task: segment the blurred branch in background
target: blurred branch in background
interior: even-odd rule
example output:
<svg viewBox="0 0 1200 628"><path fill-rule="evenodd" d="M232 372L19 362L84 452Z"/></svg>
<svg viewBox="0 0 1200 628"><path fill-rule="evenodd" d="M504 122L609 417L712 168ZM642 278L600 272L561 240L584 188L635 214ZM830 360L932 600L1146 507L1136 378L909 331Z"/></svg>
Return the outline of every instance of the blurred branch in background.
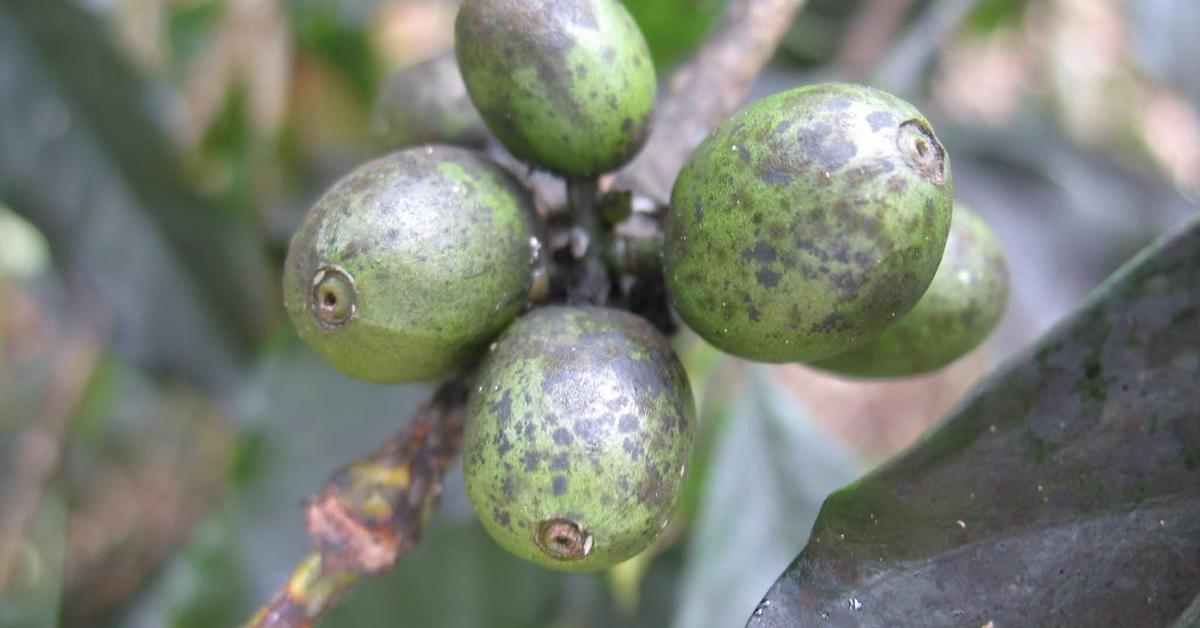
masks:
<svg viewBox="0 0 1200 628"><path fill-rule="evenodd" d="M55 261L70 274L94 286L101 303L113 313L115 341L125 354L150 369L177 374L215 388L232 386L237 361L250 357L275 309L266 307L274 293L256 242L246 226L187 188L178 167L178 162L146 105L150 93L112 44L100 22L73 3L12 0L0 8L0 196L42 229L50 243Z"/></svg>
<svg viewBox="0 0 1200 628"><path fill-rule="evenodd" d="M765 65L771 58L796 13L806 0L738 0L730 3L724 21L692 59L669 79L665 98L657 107L655 125L647 145L636 159L618 174L618 187L631 188L661 204L667 204L675 177L693 149L714 126L739 107Z"/></svg>
<svg viewBox="0 0 1200 628"><path fill-rule="evenodd" d="M34 422L23 430L11 445L13 451L9 459L10 468L2 469L7 475L6 490L0 494L0 592L6 591L17 576L17 558L24 542L27 528L39 509L43 488L58 471L70 425L105 343L104 333L81 326L61 340L62 346L50 373L45 395Z"/></svg>
<svg viewBox="0 0 1200 628"><path fill-rule="evenodd" d="M59 625L91 625L110 615L141 590L162 561L174 551L224 488L224 472L231 446L227 425L208 399L181 385L161 390L109 351L111 323L103 318L105 308L95 306L96 294L79 282L56 283L43 269L31 271L27 281L38 281L36 289L11 280L0 263L0 469L0 569L5 581L0 588L0 625L48 625L38 618L51 614ZM0 241L27 249L10 229L0 228Z"/></svg>
<svg viewBox="0 0 1200 628"><path fill-rule="evenodd" d="M868 78L869 71L875 66L902 26L917 0L870 0L851 21L835 62L844 76L849 80L860 82Z"/></svg>

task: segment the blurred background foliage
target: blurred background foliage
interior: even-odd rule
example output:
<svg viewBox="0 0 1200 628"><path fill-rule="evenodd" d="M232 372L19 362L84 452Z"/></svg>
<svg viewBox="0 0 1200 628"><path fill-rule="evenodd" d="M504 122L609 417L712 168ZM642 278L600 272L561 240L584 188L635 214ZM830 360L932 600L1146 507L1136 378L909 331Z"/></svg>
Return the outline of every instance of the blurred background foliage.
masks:
<svg viewBox="0 0 1200 628"><path fill-rule="evenodd" d="M410 141L394 118L407 93L392 74L443 53L452 45L454 2L432 0L3 0L0 8L0 565L0 626L207 626L236 624L279 585L308 545L299 506L339 463L373 449L426 394L422 386L385 387L347 381L299 344L280 307L278 270L292 229L323 187L359 162ZM1014 282L1010 311L988 344L940 373L905 381L849 382L796 366L757 368L722 356L685 334L677 341L699 399L704 424L682 511L654 550L604 575L559 575L522 563L495 547L476 522L457 475L450 478L437 523L395 572L358 587L323 626L675 626L737 626L802 546L824 496L903 448L948 411L983 374L1032 342L1132 253L1195 210L1200 187L1200 5L1188 0L810 0L752 96L834 78L866 82L900 93L928 113L952 154L958 195L991 223L1008 251ZM727 3L720 0L627 0L652 45L663 81L712 28Z"/></svg>

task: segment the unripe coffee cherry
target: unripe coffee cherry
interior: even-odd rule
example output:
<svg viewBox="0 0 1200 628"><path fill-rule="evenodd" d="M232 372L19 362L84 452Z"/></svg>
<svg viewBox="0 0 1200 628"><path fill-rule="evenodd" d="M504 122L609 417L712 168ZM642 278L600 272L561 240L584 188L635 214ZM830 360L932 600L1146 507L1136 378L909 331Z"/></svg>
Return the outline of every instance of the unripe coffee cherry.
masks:
<svg viewBox="0 0 1200 628"><path fill-rule="evenodd" d="M645 40L627 10L616 0L465 0L456 20L456 54L469 94L492 132L517 157L563 175L590 176L613 170L629 161L641 149L648 135L656 93L655 73Z"/></svg>
<svg viewBox="0 0 1200 628"><path fill-rule="evenodd" d="M579 571L607 568L644 550L668 523L684 481L695 425L694 405L686 374L665 338L645 320L633 314L613 309L552 306L533 310L516 321L493 346L482 363L477 387L470 396L465 431L463 468L468 494L487 531L505 548L523 558L556 569Z"/></svg>
<svg viewBox="0 0 1200 628"><path fill-rule="evenodd" d="M377 98L373 115L373 125L390 148L398 148L431 143L478 147L485 145L489 135L486 126L468 97L454 55L447 53L403 69L390 75Z"/></svg>
<svg viewBox="0 0 1200 628"><path fill-rule="evenodd" d="M813 361L841 353L871 340L915 305L936 273L949 228L953 195L949 160L929 124L913 106L887 93L858 85L832 84L799 88L761 100L726 120L696 149L675 182L667 225L664 273L672 302L685 322L713 346L735 355L763 362Z"/></svg>
<svg viewBox="0 0 1200 628"><path fill-rule="evenodd" d="M912 310L869 343L832 358L813 363L818 368L857 377L903 377L916 375L942 368L978 346L991 332L1000 319L1007 304L1009 277L1004 251L986 223L969 209L960 204L955 207L951 229L941 264L929 288Z"/></svg>
<svg viewBox="0 0 1200 628"><path fill-rule="evenodd" d="M283 291L288 312L302 338L337 369L350 376L370 381L391 382L425 380L447 372L477 354L518 315L527 301L536 228L529 194L507 173L478 153L458 148L429 146L400 151L364 164L338 182L317 201L291 242L285 267Z"/></svg>

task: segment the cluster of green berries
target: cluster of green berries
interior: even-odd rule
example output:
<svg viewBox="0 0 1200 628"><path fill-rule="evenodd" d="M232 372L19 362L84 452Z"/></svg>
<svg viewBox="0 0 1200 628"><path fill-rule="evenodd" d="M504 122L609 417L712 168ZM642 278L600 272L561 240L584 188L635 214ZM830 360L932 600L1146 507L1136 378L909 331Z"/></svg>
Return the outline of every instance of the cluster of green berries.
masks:
<svg viewBox="0 0 1200 628"><path fill-rule="evenodd" d="M697 418L687 376L663 333L638 313L589 303L532 303L537 275L545 266L546 217L518 180L482 153L442 144L404 149L363 165L335 184L313 207L291 242L284 277L285 303L301 337L339 371L377 383L427 380L479 363L466 417L463 466L468 493L487 531L518 556L558 569L589 570L609 567L644 550L667 524L683 485ZM927 121L908 103L880 91L854 85L818 85L761 100L723 123L698 147L678 177L666 215L658 277L680 319L707 341L730 354L765 362L801 362L857 376L904 376L940 368L974 347L991 331L1004 307L1008 281L1001 250L983 222L962 208L954 209L950 161ZM466 91L493 136L520 160L570 179L595 177L623 166L642 148L649 133L657 86L646 41L618 0L465 0L456 21L456 56Z"/></svg>

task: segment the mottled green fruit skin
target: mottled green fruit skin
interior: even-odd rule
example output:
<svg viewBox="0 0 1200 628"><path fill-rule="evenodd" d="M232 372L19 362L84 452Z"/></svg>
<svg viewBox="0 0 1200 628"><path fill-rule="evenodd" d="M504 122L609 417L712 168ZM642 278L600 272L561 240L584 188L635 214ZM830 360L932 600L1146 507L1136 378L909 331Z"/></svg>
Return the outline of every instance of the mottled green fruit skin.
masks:
<svg viewBox="0 0 1200 628"><path fill-rule="evenodd" d="M614 170L632 159L647 140L656 94L655 70L645 40L628 11L616 0L465 0L456 19L456 55L470 96L494 135L517 157L562 175L591 176Z"/></svg>
<svg viewBox="0 0 1200 628"><path fill-rule="evenodd" d="M292 239L284 269L285 306L302 339L340 371L352 377L375 382L419 381L443 374L475 356L520 313L525 304L531 280L531 239L535 237L535 214L528 194L510 175L478 153L454 147L428 146L400 151L366 163L339 181L317 201ZM355 315L343 326L332 330L314 316L313 279L320 269L338 266L352 277L357 291Z"/></svg>
<svg viewBox="0 0 1200 628"><path fill-rule="evenodd" d="M693 399L687 377L666 339L645 320L621 310L551 306L533 310L514 323L496 343L482 364L477 387L470 397L465 432L463 468L468 494L486 529L502 546L518 556L554 569L577 571L596 570L612 566L644 550L667 524L683 486L696 423ZM546 555L535 540L539 522L557 519L575 521L595 540L590 553L575 560L557 560Z"/></svg>
<svg viewBox="0 0 1200 628"><path fill-rule="evenodd" d="M389 77L375 104L374 125L385 142L393 148L435 143L474 147L482 147L490 135L482 119L469 99L454 56L448 53L397 71Z"/></svg>
<svg viewBox="0 0 1200 628"><path fill-rule="evenodd" d="M944 248L952 212L953 186L948 159L925 119L912 105L884 92L857 85L827 84L799 88L763 99L724 121L694 152L676 180L666 227L665 276L672 303L688 326L719 349L757 362L809 362L838 354L869 341L915 305L934 276Z"/></svg>
<svg viewBox="0 0 1200 628"><path fill-rule="evenodd" d="M901 319L891 325L876 339L846 353L812 364L818 368L854 377L883 378L912 376L937 370L958 359L982 343L998 323L1006 308L1009 289L1009 275L1004 251L987 224L972 211L960 204L955 207L949 238L942 261L931 285L915 307Z"/></svg>

